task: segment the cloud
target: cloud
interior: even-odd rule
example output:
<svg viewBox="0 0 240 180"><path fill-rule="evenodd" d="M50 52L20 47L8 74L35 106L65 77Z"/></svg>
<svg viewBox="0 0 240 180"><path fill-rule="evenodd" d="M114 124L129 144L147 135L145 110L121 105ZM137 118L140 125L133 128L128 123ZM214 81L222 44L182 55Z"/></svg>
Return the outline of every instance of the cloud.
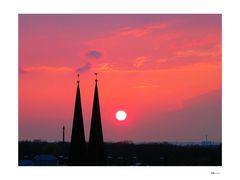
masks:
<svg viewBox="0 0 240 180"><path fill-rule="evenodd" d="M132 65L135 67L139 67L143 65L146 60L147 57L143 56L139 57L137 57L134 64Z"/></svg>
<svg viewBox="0 0 240 180"><path fill-rule="evenodd" d="M101 72L105 72L112 71L112 67L107 63L103 63L102 65L101 63L97 69L97 71Z"/></svg>
<svg viewBox="0 0 240 180"><path fill-rule="evenodd" d="M156 24L149 24L139 28L125 28L121 29L121 31L120 32L116 32L116 34L118 34L122 36L129 36L142 37L151 33L154 31L159 30L166 29L168 26L168 24L164 23L160 23Z"/></svg>
<svg viewBox="0 0 240 180"><path fill-rule="evenodd" d="M200 141L207 133L211 140L221 141L222 114L222 110L221 108L222 104L221 93L221 89L215 89L217 90L210 91L188 99L184 100L180 106L180 107L176 108L163 112L164 113L159 112L159 108L154 109L154 110L148 118L149 119L148 123L152 126L151 133L155 134L155 133L160 131L164 134L169 134L169 133L175 137L180 140L189 139L193 139L196 141ZM159 121L155 120L159 117Z"/></svg>
<svg viewBox="0 0 240 180"><path fill-rule="evenodd" d="M139 89L144 88L154 88L163 87L160 85L141 85L133 87Z"/></svg>
<svg viewBox="0 0 240 180"><path fill-rule="evenodd" d="M95 59L100 59L102 57L102 53L100 51L94 50L90 50L92 51L88 51L86 54L87 57Z"/></svg>
<svg viewBox="0 0 240 180"><path fill-rule="evenodd" d="M179 57L214 57L221 56L221 52L216 50L211 51L207 50L202 51L198 50L185 50L181 51L177 51L176 54Z"/></svg>
<svg viewBox="0 0 240 180"><path fill-rule="evenodd" d="M209 92L202 94L201 94L198 96L190 98L184 101L183 102L184 107L189 109L193 109L194 107L194 105L198 105L198 107L200 107L204 109L211 109L211 108L213 105L216 106L221 109L221 105L222 95L221 89L216 89Z"/></svg>
<svg viewBox="0 0 240 180"><path fill-rule="evenodd" d="M29 66L31 67L19 68L19 72L20 74L32 72L43 72L58 73L72 72L73 70L72 68L63 66L62 67L48 66Z"/></svg>
<svg viewBox="0 0 240 180"><path fill-rule="evenodd" d="M76 72L81 73L85 72L91 69L92 66L91 63L88 62L86 63L77 69Z"/></svg>
<svg viewBox="0 0 240 180"><path fill-rule="evenodd" d="M19 74L23 74L27 72L23 69L24 68L19 67Z"/></svg>

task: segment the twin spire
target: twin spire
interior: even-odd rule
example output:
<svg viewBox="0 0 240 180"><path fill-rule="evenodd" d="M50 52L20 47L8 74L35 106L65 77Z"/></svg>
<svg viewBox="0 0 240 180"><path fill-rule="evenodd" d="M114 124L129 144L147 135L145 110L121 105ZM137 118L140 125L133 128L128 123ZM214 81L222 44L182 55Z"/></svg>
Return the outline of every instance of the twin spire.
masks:
<svg viewBox="0 0 240 180"><path fill-rule="evenodd" d="M79 73L78 75L77 88L75 104L73 121L72 130L71 140L69 158L69 165L73 165L71 166L78 165L85 165L87 161L87 153L84 130L83 119L82 111L81 100L79 84Z"/></svg>
<svg viewBox="0 0 240 180"><path fill-rule="evenodd" d="M80 91L79 84L79 75L78 73L77 90L75 104L74 115L73 120L71 140L69 158L69 165L72 166L96 165L106 165L106 162L104 152L104 145L102 129L101 120L100 107L98 94L97 77L97 73L93 73L96 75L95 84L95 88L93 105L91 122L89 142L87 148L87 145L85 139L84 130L81 101Z"/></svg>

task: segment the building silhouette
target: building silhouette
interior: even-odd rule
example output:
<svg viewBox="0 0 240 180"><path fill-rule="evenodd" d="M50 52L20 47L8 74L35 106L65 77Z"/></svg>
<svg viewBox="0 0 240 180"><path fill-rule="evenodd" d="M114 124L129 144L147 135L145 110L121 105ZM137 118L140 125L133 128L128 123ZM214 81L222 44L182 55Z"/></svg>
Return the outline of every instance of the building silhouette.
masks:
<svg viewBox="0 0 240 180"><path fill-rule="evenodd" d="M73 121L71 139L70 148L68 165L73 166L78 166L87 165L87 150L84 132L83 118L82 113L81 99L80 95L79 80L79 73L78 75L77 88L75 104Z"/></svg>
<svg viewBox="0 0 240 180"><path fill-rule="evenodd" d="M92 116L91 121L90 132L88 148L88 161L89 165L95 165L99 166L106 165L106 161L104 151L104 147L103 134L101 120L100 108L98 92L98 81L96 78L95 83L94 99L93 103ZM96 72L95 75L97 75Z"/></svg>

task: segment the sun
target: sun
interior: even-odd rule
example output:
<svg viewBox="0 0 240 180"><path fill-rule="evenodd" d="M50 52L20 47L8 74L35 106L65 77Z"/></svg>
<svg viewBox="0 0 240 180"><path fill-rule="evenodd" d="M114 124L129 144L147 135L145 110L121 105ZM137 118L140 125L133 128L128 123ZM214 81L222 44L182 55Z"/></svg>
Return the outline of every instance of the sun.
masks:
<svg viewBox="0 0 240 180"><path fill-rule="evenodd" d="M126 119L127 115L125 111L121 110L120 110L116 112L116 119L119 121L124 121Z"/></svg>

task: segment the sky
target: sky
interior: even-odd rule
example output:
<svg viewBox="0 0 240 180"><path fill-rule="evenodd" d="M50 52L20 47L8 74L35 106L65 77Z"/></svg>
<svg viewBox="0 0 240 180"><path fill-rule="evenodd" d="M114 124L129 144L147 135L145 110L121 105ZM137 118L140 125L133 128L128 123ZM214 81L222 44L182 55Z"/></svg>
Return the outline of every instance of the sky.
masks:
<svg viewBox="0 0 240 180"><path fill-rule="evenodd" d="M94 72L98 72L98 87L104 139L106 141L120 141L129 140L135 142L177 141L203 141L208 134L208 140L221 141L222 131L222 41L222 18L220 14L144 14L124 14L120 15L88 14L43 15L19 14L19 140L31 140L38 139L50 141L60 141L62 137L62 126L65 126L66 141L70 141L77 82L77 73L79 73L81 97L86 140L88 141L89 136L95 81ZM126 121L117 121L115 115L118 110L124 110L127 114Z"/></svg>

